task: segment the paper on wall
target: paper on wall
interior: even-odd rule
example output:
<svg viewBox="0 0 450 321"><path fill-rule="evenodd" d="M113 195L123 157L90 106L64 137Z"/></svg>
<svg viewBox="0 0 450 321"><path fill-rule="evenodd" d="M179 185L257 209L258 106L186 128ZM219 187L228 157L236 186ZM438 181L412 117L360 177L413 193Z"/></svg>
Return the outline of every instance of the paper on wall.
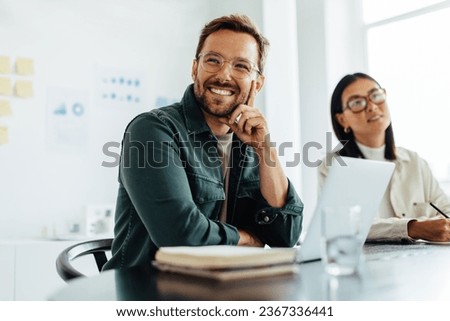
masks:
<svg viewBox="0 0 450 321"><path fill-rule="evenodd" d="M0 117L3 117L12 115L10 104L11 103L7 100L0 100Z"/></svg>
<svg viewBox="0 0 450 321"><path fill-rule="evenodd" d="M33 95L33 85L31 81L27 80L17 80L15 84L15 95L19 97L26 98L32 97Z"/></svg>
<svg viewBox="0 0 450 321"><path fill-rule="evenodd" d="M89 145L88 136L88 93L84 90L56 87L49 87L47 93L47 146L49 150L67 153L69 152L78 153L85 153Z"/></svg>
<svg viewBox="0 0 450 321"><path fill-rule="evenodd" d="M4 145L8 143L8 128L6 127L0 127L0 145Z"/></svg>
<svg viewBox="0 0 450 321"><path fill-rule="evenodd" d="M0 95L9 96L13 95L12 94L12 86L11 79L6 77L0 77Z"/></svg>
<svg viewBox="0 0 450 321"><path fill-rule="evenodd" d="M28 58L17 58L16 61L16 73L19 75L32 75L34 72L34 64L32 59Z"/></svg>
<svg viewBox="0 0 450 321"><path fill-rule="evenodd" d="M10 61L9 57L5 56L0 56L0 74L7 74L11 73L10 65Z"/></svg>

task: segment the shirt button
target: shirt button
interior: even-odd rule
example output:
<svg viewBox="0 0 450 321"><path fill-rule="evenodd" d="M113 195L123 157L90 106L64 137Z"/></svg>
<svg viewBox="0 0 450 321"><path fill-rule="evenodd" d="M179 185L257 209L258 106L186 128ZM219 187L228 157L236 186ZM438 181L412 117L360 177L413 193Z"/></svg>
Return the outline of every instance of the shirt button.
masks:
<svg viewBox="0 0 450 321"><path fill-rule="evenodd" d="M265 216L263 219L265 223L266 221L266 223L270 221L268 220L270 220L268 216Z"/></svg>
<svg viewBox="0 0 450 321"><path fill-rule="evenodd" d="M405 217L407 215L404 213L402 213L402 216Z"/></svg>

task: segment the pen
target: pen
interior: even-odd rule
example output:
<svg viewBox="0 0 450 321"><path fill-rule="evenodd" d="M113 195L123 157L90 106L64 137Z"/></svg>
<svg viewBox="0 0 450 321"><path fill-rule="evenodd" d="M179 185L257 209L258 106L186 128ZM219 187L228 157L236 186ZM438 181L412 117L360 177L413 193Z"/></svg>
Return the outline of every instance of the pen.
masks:
<svg viewBox="0 0 450 321"><path fill-rule="evenodd" d="M448 215L443 212L431 202L429 204L441 214L446 218L450 218Z"/></svg>

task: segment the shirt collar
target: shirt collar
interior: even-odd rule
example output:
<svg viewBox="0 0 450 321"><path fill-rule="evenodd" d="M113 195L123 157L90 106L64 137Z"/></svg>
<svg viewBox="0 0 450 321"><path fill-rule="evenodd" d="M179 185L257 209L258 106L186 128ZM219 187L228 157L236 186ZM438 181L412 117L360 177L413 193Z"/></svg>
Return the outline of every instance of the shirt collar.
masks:
<svg viewBox="0 0 450 321"><path fill-rule="evenodd" d="M210 132L210 129L206 122L202 111L200 105L196 99L194 93L193 84L190 84L187 88L183 96L182 101L183 111L186 123L186 126L189 133L193 132L198 133L206 132Z"/></svg>
<svg viewBox="0 0 450 321"><path fill-rule="evenodd" d="M409 162L411 159L410 155L405 149L401 148L396 148L396 151L397 161L402 162Z"/></svg>
<svg viewBox="0 0 450 321"><path fill-rule="evenodd" d="M383 145L379 147L370 147L358 142L359 141L355 141L360 150L364 156L368 159L383 161L385 160L385 145Z"/></svg>
<svg viewBox="0 0 450 321"><path fill-rule="evenodd" d="M411 159L410 155L405 149L401 148L396 148L395 151L396 157L396 161L399 162L409 162ZM364 151L368 151L372 150L373 152L378 153L382 150L383 154L385 149L385 145L381 146L382 147L374 148L368 147L360 143L355 141L358 146L363 153L364 154ZM368 156L364 155L365 156L367 157Z"/></svg>

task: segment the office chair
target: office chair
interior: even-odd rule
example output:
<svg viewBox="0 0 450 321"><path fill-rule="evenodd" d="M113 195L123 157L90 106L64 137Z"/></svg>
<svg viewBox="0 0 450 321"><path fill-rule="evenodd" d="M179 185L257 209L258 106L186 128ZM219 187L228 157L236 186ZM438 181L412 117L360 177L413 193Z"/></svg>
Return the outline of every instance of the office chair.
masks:
<svg viewBox="0 0 450 321"><path fill-rule="evenodd" d="M56 262L56 268L59 275L66 282L72 279L85 276L72 265L73 260L82 256L91 254L94 256L99 273L107 260L106 252L110 251L113 239L109 239L100 239L87 241L73 245L63 250L58 256Z"/></svg>

